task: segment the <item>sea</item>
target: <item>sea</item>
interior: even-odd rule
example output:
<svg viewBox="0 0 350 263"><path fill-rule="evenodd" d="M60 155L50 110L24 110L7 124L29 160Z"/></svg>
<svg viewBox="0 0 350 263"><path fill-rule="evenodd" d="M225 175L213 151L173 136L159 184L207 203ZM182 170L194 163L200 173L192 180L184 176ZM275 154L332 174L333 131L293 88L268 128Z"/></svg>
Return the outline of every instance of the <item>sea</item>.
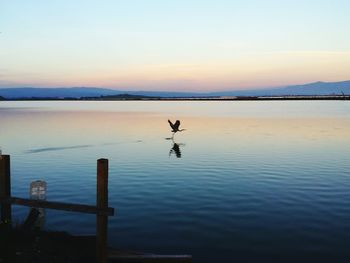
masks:
<svg viewBox="0 0 350 263"><path fill-rule="evenodd" d="M109 206L115 208L115 214L108 219L108 245L115 248L155 254L188 254L193 256L193 262L350 262L350 101L1 101L0 106L0 146L3 154L11 155L11 184L13 196L28 198L30 183L40 179L47 183L46 200L96 205L96 165L99 158L109 159ZM46 209L42 227L47 230L64 231L77 235L93 235L96 231L96 215ZM23 222L29 211L28 207L12 206L14 225ZM173 135L167 120L179 120L182 131Z"/></svg>

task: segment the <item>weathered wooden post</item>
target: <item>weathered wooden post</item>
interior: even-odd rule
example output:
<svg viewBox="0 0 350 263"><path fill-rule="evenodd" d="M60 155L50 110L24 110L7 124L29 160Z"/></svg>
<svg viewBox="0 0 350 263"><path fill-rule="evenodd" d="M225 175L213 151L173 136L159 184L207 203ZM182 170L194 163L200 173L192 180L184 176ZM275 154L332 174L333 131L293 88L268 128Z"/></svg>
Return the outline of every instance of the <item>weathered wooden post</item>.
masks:
<svg viewBox="0 0 350 263"><path fill-rule="evenodd" d="M97 209L108 209L108 159L99 159L97 162ZM107 263L107 238L108 220L108 216L105 214L97 214L96 218L97 222L96 237L96 257L98 263Z"/></svg>
<svg viewBox="0 0 350 263"><path fill-rule="evenodd" d="M0 201L11 197L11 191L10 172L10 156L8 155L0 155ZM4 203L1 203L1 223L6 224L11 224L11 204L6 202L2 202Z"/></svg>

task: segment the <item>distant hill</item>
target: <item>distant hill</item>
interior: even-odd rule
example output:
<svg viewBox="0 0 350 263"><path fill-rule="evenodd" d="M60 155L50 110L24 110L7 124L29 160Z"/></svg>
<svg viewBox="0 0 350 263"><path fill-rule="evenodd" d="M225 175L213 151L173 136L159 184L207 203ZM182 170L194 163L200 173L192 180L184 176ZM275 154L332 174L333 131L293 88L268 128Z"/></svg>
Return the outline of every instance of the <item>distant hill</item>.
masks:
<svg viewBox="0 0 350 263"><path fill-rule="evenodd" d="M100 88L80 87L66 88L41 88L25 87L23 88L0 88L0 95L7 99L34 98L84 98L89 97L112 96L116 96L126 94L138 96L157 97L184 97L193 96L206 95L206 93L180 92L169 92L147 91L131 91L119 90Z"/></svg>
<svg viewBox="0 0 350 263"><path fill-rule="evenodd" d="M141 96L156 97L177 97L198 96L200 93L174 92L169 92L147 91L124 91L111 89L99 88L83 87L61 88L42 88L24 87L22 88L0 88L0 96L1 96L7 99L34 98L77 98L90 97L111 96L115 96L125 94Z"/></svg>
<svg viewBox="0 0 350 263"><path fill-rule="evenodd" d="M317 82L306 84L267 89L243 90L237 90L206 93L184 92L178 92L144 91L130 91L99 88L84 87L62 88L0 88L0 96L1 96L7 99L32 98L78 98L89 97L116 96L126 94L134 96L163 97L192 97L215 96L272 96L295 95L340 95L343 93L346 95L350 95L350 81L344 81L340 82Z"/></svg>
<svg viewBox="0 0 350 263"><path fill-rule="evenodd" d="M350 81L342 81L340 82L316 82L307 84L299 85L295 85L270 89L243 90L234 91L218 92L212 93L213 95L222 96L271 96L294 95L342 95L343 93L346 95L350 95Z"/></svg>
<svg viewBox="0 0 350 263"><path fill-rule="evenodd" d="M89 97L93 97L105 95L113 95L117 93L117 91L109 89L97 88L74 87L72 88L39 88L26 87L22 88L8 88L0 89L0 96L10 99L23 98L50 98L48 97L56 98L73 97L71 98Z"/></svg>
<svg viewBox="0 0 350 263"><path fill-rule="evenodd" d="M160 97L155 97L139 95L121 94L119 94L117 95L102 96L96 97L83 97L80 99L85 100L94 100L98 99L103 100L136 100L151 99L155 99Z"/></svg>
<svg viewBox="0 0 350 263"><path fill-rule="evenodd" d="M0 101L3 100L5 100L5 98L1 96L0 97Z"/></svg>

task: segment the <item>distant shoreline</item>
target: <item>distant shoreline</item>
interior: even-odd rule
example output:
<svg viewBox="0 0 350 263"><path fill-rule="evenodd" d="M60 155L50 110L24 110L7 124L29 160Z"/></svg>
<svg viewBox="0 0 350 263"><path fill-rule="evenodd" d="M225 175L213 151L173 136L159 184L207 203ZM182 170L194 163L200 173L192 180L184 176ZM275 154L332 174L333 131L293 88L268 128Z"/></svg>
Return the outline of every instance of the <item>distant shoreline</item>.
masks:
<svg viewBox="0 0 350 263"><path fill-rule="evenodd" d="M1 98L0 102L1 101L264 101L287 100L350 100L350 95L323 95L307 96L299 95L291 96L293 95L283 96L238 96L208 97L155 97L132 95L125 94L123 95L112 96L90 97L75 98L69 97L46 97L16 98L11 99Z"/></svg>

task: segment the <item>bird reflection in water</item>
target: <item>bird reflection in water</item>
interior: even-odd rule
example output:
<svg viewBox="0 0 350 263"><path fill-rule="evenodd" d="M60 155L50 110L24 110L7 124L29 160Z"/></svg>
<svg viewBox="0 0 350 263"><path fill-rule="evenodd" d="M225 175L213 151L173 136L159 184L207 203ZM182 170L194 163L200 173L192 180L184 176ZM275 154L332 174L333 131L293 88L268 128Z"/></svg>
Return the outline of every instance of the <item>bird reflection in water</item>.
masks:
<svg viewBox="0 0 350 263"><path fill-rule="evenodd" d="M173 144L172 147L169 152L169 157L174 153L177 158L181 158L182 156L180 148L180 146L186 145L182 143L177 143L173 140L172 139Z"/></svg>

